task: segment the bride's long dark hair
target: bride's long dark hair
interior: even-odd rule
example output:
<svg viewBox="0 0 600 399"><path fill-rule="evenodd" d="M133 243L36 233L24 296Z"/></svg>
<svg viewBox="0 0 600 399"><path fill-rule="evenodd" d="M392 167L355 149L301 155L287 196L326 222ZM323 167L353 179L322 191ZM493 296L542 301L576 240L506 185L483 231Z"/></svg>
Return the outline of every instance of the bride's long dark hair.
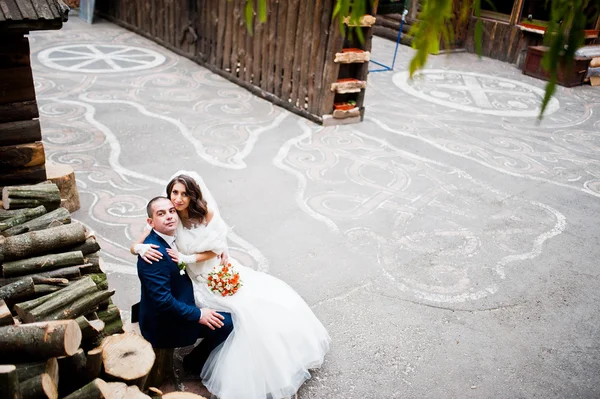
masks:
<svg viewBox="0 0 600 399"><path fill-rule="evenodd" d="M180 183L184 185L187 194L190 199L188 210L188 215L190 218L198 220L203 223L208 212L207 202L203 198L201 190L195 180L189 176L185 175L177 175L168 184L166 189L168 198L170 199L173 187L176 183Z"/></svg>

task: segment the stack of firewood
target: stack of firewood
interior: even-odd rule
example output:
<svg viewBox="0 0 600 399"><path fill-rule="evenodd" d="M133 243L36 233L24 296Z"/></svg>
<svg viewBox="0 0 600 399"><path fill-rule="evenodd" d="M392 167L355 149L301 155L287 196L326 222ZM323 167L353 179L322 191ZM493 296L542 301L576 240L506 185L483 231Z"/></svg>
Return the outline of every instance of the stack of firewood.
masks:
<svg viewBox="0 0 600 399"><path fill-rule="evenodd" d="M56 184L41 184L33 186L4 187L2 191L2 208L0 212L0 370L0 398L149 398L142 391L151 387L155 352L149 343L136 333L124 333L119 309L110 300L115 291L109 289L106 275L102 270L102 260L99 254L100 247L95 238L82 224L72 221L68 211L61 207L60 195ZM152 389L153 397L161 396L160 390ZM162 396L176 398L175 393Z"/></svg>

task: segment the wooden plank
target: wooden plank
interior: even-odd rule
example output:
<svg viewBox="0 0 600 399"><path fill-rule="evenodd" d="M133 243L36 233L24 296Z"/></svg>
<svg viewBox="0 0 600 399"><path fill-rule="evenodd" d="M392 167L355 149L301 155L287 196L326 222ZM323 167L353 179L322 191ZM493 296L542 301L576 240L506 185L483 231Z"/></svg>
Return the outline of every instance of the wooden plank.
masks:
<svg viewBox="0 0 600 399"><path fill-rule="evenodd" d="M38 16L36 11L33 5L30 1L21 1L17 3L20 11L21 17L20 19L29 19L34 20L38 19Z"/></svg>
<svg viewBox="0 0 600 399"><path fill-rule="evenodd" d="M157 0L147 0L149 9L148 16L148 25L147 32L151 37L155 37L156 35L156 22L157 16L156 18L157 12L157 3L156 5Z"/></svg>
<svg viewBox="0 0 600 399"><path fill-rule="evenodd" d="M296 43L296 25L298 20L299 8L299 0L287 0L288 11L286 21L285 46L284 55L283 70L282 93L281 98L285 101L291 100L292 85L291 81L292 77L294 58ZM298 37L298 41L301 41L301 37Z"/></svg>
<svg viewBox="0 0 600 399"><path fill-rule="evenodd" d="M310 55L308 66L308 76L306 92L309 112L317 113L318 109L316 104L318 96L315 95L316 71L317 68L321 69L322 65L316 65L318 54L320 53L320 49L322 45L322 40L325 36L325 32L321 30L321 19L323 15L324 7L324 0L316 0L315 5L313 21L312 34L313 40L311 44Z"/></svg>
<svg viewBox="0 0 600 399"><path fill-rule="evenodd" d="M156 9L157 7L156 19L155 38L162 40L164 40L165 20L165 2L162 0L156 0Z"/></svg>
<svg viewBox="0 0 600 399"><path fill-rule="evenodd" d="M521 18L522 11L524 2L524 0L514 0L513 6L509 22L510 25L513 25L518 24Z"/></svg>
<svg viewBox="0 0 600 399"><path fill-rule="evenodd" d="M274 82L273 93L280 98L282 97L282 81L284 66L284 59L287 30L286 27L287 10L290 5L288 1L277 1L277 20L276 45L274 59L274 68L273 72L274 78Z"/></svg>
<svg viewBox="0 0 600 399"><path fill-rule="evenodd" d="M304 18L303 33L302 38L305 43L309 43L311 44L302 46L301 59L300 65L295 66L300 68L299 72L299 85L297 85L295 89L296 90L300 108L305 110L306 99L308 95L308 83L310 56L312 46L314 46L313 35L313 28L315 20L319 20L314 16L315 6L315 1L319 0L315 0L311 1L306 1L306 6L303 18Z"/></svg>
<svg viewBox="0 0 600 399"><path fill-rule="evenodd" d="M0 43L0 70L5 68L16 67L24 67L30 65L30 51L28 39L21 34L5 34L5 38Z"/></svg>
<svg viewBox="0 0 600 399"><path fill-rule="evenodd" d="M260 87L261 67L261 57L263 56L262 49L262 40L264 29L264 24L260 22L258 16L255 16L253 25L254 25L253 47L252 70L252 74L251 81L255 86Z"/></svg>
<svg viewBox="0 0 600 399"><path fill-rule="evenodd" d="M39 120L26 120L4 123L0 123L0 146L30 143L37 141L41 141L41 132Z"/></svg>
<svg viewBox="0 0 600 399"><path fill-rule="evenodd" d="M209 29L207 33L208 43L208 62L212 65L216 65L217 49L216 40L217 42L218 24L218 18L219 0L208 0L208 6L209 16L208 25Z"/></svg>
<svg viewBox="0 0 600 399"><path fill-rule="evenodd" d="M0 123L3 123L28 120L39 117L38 109L36 101L32 100L33 101L17 102L2 104L0 104Z"/></svg>
<svg viewBox="0 0 600 399"><path fill-rule="evenodd" d="M305 32L304 28L307 18L306 12L307 4L312 2L305 1L307 2L300 2L298 20L296 24L296 40L294 48L294 54L292 66L291 90L290 97L292 104L302 109L299 99L299 91L301 76L301 71L305 68L302 64L302 57L305 40L304 34Z"/></svg>
<svg viewBox="0 0 600 399"><path fill-rule="evenodd" d="M23 144L8 146L0 146L0 171L4 171L41 165L45 164L45 157L44 148L42 142L38 140L38 142L27 144Z"/></svg>
<svg viewBox="0 0 600 399"><path fill-rule="evenodd" d="M139 28L140 29L145 30L143 24L144 10L144 0L135 0L136 6L136 19L135 26Z"/></svg>
<svg viewBox="0 0 600 399"><path fill-rule="evenodd" d="M330 114L333 110L334 93L327 89L332 83L336 81L339 73L340 64L334 62L335 54L342 50L344 38L340 31L336 20L331 20L328 31L329 33L324 63L325 66L323 74L322 86L324 89L322 90L321 111L321 115Z"/></svg>
<svg viewBox="0 0 600 399"><path fill-rule="evenodd" d="M217 31L216 41L213 46L216 46L215 57L215 65L218 69L223 67L224 49L224 40L226 25L226 19L227 5L230 1L224 1L218 0L216 27Z"/></svg>
<svg viewBox="0 0 600 399"><path fill-rule="evenodd" d="M263 68L263 80L266 80L266 84L262 87L267 91L273 93L274 87L274 77L275 55L275 50L277 30L277 22L279 1L271 0L269 5L268 24L267 35L266 33L268 50L267 55L267 64L266 68ZM266 73L266 79L264 78Z"/></svg>
<svg viewBox="0 0 600 399"><path fill-rule="evenodd" d="M268 38L270 23L271 22L269 18L270 10L271 9L269 0L266 1L267 13L267 20L264 22L259 22L259 19L257 17L257 23L259 23L261 28L261 36L257 43L260 43L260 51L259 55L260 59L259 76L256 80L256 85L267 91L267 85L268 77L273 75L269 71L269 66L272 61L269 57L269 49Z"/></svg>
<svg viewBox="0 0 600 399"><path fill-rule="evenodd" d="M11 1L3 1L1 5L3 6L1 8L7 20L8 19L17 20L22 19L22 14L19 8L16 3L17 2Z"/></svg>
<svg viewBox="0 0 600 399"><path fill-rule="evenodd" d="M234 1L230 0L226 2L227 4L225 19L225 33L223 41L223 56L222 69L227 72L227 71L231 71L231 61L232 45L234 26L233 27L234 15L234 11L236 6Z"/></svg>
<svg viewBox="0 0 600 399"><path fill-rule="evenodd" d="M9 172L4 172L0 174L0 186L16 185L29 184L33 184L41 182L46 180L46 174L44 165L31 167Z"/></svg>
<svg viewBox="0 0 600 399"><path fill-rule="evenodd" d="M246 62L246 38L247 32L245 23L244 10L245 0L240 0L240 13L241 11L240 19L238 25L238 55L239 71L237 74L237 78L243 79L245 74Z"/></svg>
<svg viewBox="0 0 600 399"><path fill-rule="evenodd" d="M327 47L327 42L330 34L329 29L331 19L332 21L333 5L333 0L324 0L323 9L321 13L321 19L319 29L319 36L321 41L319 45L315 50L317 53L315 64L314 89L314 98L310 103L313 108L309 108L309 112L320 115L323 91L330 91L329 87L323 86L323 75L325 68L325 58Z"/></svg>
<svg viewBox="0 0 600 399"><path fill-rule="evenodd" d="M233 76L238 76L236 71L238 62L238 41L239 35L238 31L240 24L241 14L241 10L240 0L231 0L233 7L232 11L231 30L231 39L230 60L228 64L230 69ZM227 32L226 35L227 38Z"/></svg>
<svg viewBox="0 0 600 399"><path fill-rule="evenodd" d="M243 77L244 81L250 83L252 79L253 65L252 61L253 59L253 41L254 36L249 34L246 29L245 38L245 67ZM252 17L251 24L253 27L255 26L254 21L254 17ZM254 31L254 35L256 34Z"/></svg>
<svg viewBox="0 0 600 399"><path fill-rule="evenodd" d="M0 104L4 104L27 101L35 101L35 94L33 78L30 66L24 66L26 67L7 68L0 70Z"/></svg>

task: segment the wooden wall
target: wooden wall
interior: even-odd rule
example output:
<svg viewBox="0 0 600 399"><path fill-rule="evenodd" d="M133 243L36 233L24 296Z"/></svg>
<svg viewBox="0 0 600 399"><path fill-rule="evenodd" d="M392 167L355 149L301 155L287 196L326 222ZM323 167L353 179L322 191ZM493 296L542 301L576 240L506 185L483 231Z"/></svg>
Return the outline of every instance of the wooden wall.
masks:
<svg viewBox="0 0 600 399"><path fill-rule="evenodd" d="M331 20L335 0L268 0L268 15L266 23L260 24L255 17L253 37L248 33L244 15L245 0L114 0L97 2L96 6L101 16L149 38L181 55L189 58L266 99L321 124L323 115L332 114L334 97L329 86L338 79L339 68L333 62L336 53L342 51L343 39L337 21Z"/></svg>
<svg viewBox="0 0 600 399"><path fill-rule="evenodd" d="M516 25L511 25L505 22L490 20L482 20L483 24L482 55L488 57L515 64L520 68L525 58L527 47L541 44L543 40L543 36L539 34L523 31ZM474 34L476 19L472 17L465 43L465 47L468 52L475 53L475 34Z"/></svg>
<svg viewBox="0 0 600 399"><path fill-rule="evenodd" d="M0 186L19 184L37 183L46 180L44 148L41 139L41 134L32 73L30 65L30 51L28 39L21 33L5 33L0 43Z"/></svg>

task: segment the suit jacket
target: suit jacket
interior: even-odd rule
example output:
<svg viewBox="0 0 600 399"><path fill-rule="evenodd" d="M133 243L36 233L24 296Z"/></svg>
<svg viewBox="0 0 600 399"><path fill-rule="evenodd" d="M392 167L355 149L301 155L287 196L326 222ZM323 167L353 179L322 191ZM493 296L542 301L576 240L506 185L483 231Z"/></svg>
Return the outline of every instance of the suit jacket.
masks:
<svg viewBox="0 0 600 399"><path fill-rule="evenodd" d="M195 305L192 282L186 272L182 276L177 264L172 261L166 250L169 246L153 229L144 242L146 244L154 244L159 246L159 251L163 254L162 260L149 264L138 256L137 269L141 285L141 298L139 306L139 324L142 336L156 348L172 348L192 345L199 338L201 326L198 322L200 318L200 311Z"/></svg>

